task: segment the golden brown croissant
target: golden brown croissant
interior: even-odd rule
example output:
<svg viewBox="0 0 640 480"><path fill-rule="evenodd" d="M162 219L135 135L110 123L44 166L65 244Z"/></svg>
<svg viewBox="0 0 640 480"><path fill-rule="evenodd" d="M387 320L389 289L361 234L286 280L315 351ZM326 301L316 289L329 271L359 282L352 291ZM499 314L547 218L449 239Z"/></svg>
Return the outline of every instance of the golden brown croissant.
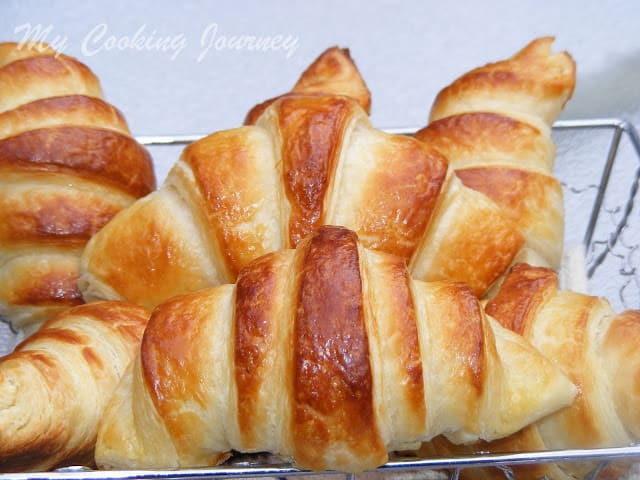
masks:
<svg viewBox="0 0 640 480"><path fill-rule="evenodd" d="M513 255L524 243L513 221L485 196L465 186L449 171L446 158L426 143L407 136L387 134L372 127L366 113L370 100L369 93L347 51L333 48L326 51L306 70L292 91L255 107L246 118L250 125L213 134L186 147L161 189L125 210L90 242L82 258L81 288L85 299L125 299L151 308L169 297L220 283L234 282L238 271L251 260L269 252L292 247L321 224L342 225L355 231L366 247L392 253L410 261L415 278L453 279L469 283L476 294L483 294L513 261ZM549 230L555 232L562 199L552 187L539 207L551 210ZM562 235L551 234L549 250L556 252ZM543 193L526 191L516 198L538 198ZM520 142L523 156L533 148L529 143ZM551 103L562 105L567 96L553 98ZM570 60L564 55L559 57L562 68ZM504 196L510 196L514 185L507 185ZM550 139L539 140L551 150ZM487 140L483 145L493 148Z"/></svg>
<svg viewBox="0 0 640 480"><path fill-rule="evenodd" d="M444 194L422 247L412 259L414 276L427 280L446 278L466 281L479 294L486 292L507 270L512 263L523 261L559 268L561 262L564 227L563 198L560 182L553 176L555 146L551 138L550 127L572 94L575 83L575 64L566 52L551 54L552 37L544 37L535 40L509 59L477 68L463 75L439 93L432 107L430 125L417 132L416 137L437 149L446 156L455 174Z"/></svg>
<svg viewBox="0 0 640 480"><path fill-rule="evenodd" d="M47 470L63 463L72 464L87 462L91 465L98 423L115 388L138 348L142 334L150 314L141 307L119 302L98 302L71 308L49 319L39 330L18 346L14 352L0 360L0 472Z"/></svg>
<svg viewBox="0 0 640 480"><path fill-rule="evenodd" d="M89 238L119 211L156 188L150 155L131 135L121 112L103 100L99 81L91 71L79 61L56 52L45 44L0 43L0 190L0 313L17 328L35 326L56 312L82 302L82 296L77 286L80 254Z"/></svg>
<svg viewBox="0 0 640 480"><path fill-rule="evenodd" d="M85 299L124 299L151 307L175 295L222 283L232 283L243 266L263 254L295 246L306 235L322 224L346 225L354 229L368 246L394 252L408 259L422 236L446 173L446 159L425 144L409 137L386 134L373 128L361 104L368 104L368 91L346 51L334 48L325 52L303 75L294 92L257 106L248 117L257 117L257 124L215 133L188 146L170 172L162 188L123 211L89 243L82 258L81 288ZM313 84L330 93L306 92Z"/></svg>
<svg viewBox="0 0 640 480"><path fill-rule="evenodd" d="M501 452L626 446L640 439L640 310L630 310L616 315L606 299L558 289L557 274L550 269L520 264L515 266L506 278L497 295L488 302L485 310L506 328L521 334L568 376L578 388L578 393L572 405L550 415L512 436L490 443L482 443L469 447L467 451L479 450ZM584 477L595 465L584 462L517 467L517 479L535 479L544 477L571 480ZM453 453L461 451L440 438L435 444L424 448L423 452ZM501 472L491 470L475 471L469 470L469 478L504 478ZM622 473L617 465L597 478L617 478Z"/></svg>
<svg viewBox="0 0 640 480"><path fill-rule="evenodd" d="M449 282L428 283L412 280L402 258L363 248L354 232L341 227L324 226L304 239L295 250L285 250L260 257L242 269L237 284L214 287L171 299L154 310L137 359L117 390L99 428L95 463L102 468L174 468L212 465L228 457L228 451L271 452L291 458L299 466L316 470L332 469L355 472L375 468L387 461L387 452L444 433L456 441L501 438L573 401L575 387L527 342L484 315L478 300L465 284Z"/></svg>

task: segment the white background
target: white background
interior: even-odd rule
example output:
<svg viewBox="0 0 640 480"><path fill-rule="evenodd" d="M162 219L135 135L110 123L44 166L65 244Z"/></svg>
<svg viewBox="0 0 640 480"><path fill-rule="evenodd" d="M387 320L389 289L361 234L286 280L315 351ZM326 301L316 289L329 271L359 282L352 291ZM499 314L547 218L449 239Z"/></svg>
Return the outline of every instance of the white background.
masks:
<svg viewBox="0 0 640 480"><path fill-rule="evenodd" d="M605 2L580 0L545 2L535 1L448 2L418 1L395 2L382 0L348 2L334 0L321 2L247 1L138 2L119 0L100 2L4 0L0 3L0 40L22 40L27 25L50 28L47 41L64 40L64 52L79 58L98 74L107 98L124 112L135 134L204 133L240 125L246 111L254 104L289 89L306 66L328 46L349 47L373 94L372 121L379 127L424 125L431 102L439 89L470 68L509 56L536 36L555 35L555 49L569 50L578 64L578 83L574 98L563 115L570 118L621 116L640 123L640 3L634 0ZM198 61L205 47L201 43L207 27L216 24L216 41L240 35L297 37L297 47L294 52L281 50L265 52L212 48ZM184 38L185 46L179 53L151 48L107 49L110 35L124 43L138 32L147 40ZM92 34L97 28L105 31L101 39Z"/></svg>

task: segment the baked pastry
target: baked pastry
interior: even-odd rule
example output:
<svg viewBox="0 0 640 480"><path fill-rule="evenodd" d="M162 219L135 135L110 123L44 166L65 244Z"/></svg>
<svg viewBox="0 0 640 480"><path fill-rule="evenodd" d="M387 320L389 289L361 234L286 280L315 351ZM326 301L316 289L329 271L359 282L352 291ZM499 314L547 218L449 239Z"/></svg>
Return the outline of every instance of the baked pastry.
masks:
<svg viewBox="0 0 640 480"><path fill-rule="evenodd" d="M323 53L304 73L292 91L263 103L250 110L245 127L219 132L187 146L160 189L126 209L93 238L83 253L80 286L85 299L125 299L151 308L170 297L217 284L234 282L240 269L260 255L294 246L320 225L341 225L355 231L367 247L391 253L411 262L413 275L420 279L453 279L467 282L478 296L483 294L503 274L524 242L516 224L486 197L463 185L448 167L447 158L437 150L442 146L402 135L392 135L373 128L367 116L371 96L347 51L333 48ZM557 191L552 187L540 208L559 209ZM486 254L498 241L508 250L496 260ZM565 54L560 56L562 68L572 64ZM566 96L553 98L554 104L563 105ZM489 210L496 210L496 215L477 218ZM550 242L562 242L561 235L552 235ZM439 265L446 262L458 268L442 269ZM443 238L455 246L442 248ZM522 149L527 152L533 147L523 142ZM560 246L553 244L551 258ZM573 75L566 78L572 88Z"/></svg>
<svg viewBox="0 0 640 480"><path fill-rule="evenodd" d="M465 284L449 282L428 283L412 280L402 258L362 247L355 233L342 227L324 226L304 239L296 248L268 254L248 264L240 273L237 284L224 285L173 298L155 309L143 338L139 355L114 395L100 426L95 457L98 468L180 468L212 465L226 459L232 450L243 452L272 452L291 459L299 468L361 472L386 463L388 450L406 447L444 432L455 442L503 437L573 401L576 387L525 340L484 315L479 301Z"/></svg>
<svg viewBox="0 0 640 480"><path fill-rule="evenodd" d="M557 274L550 269L521 264L514 267L504 281L498 294L487 303L485 311L505 327L522 335L569 377L578 388L578 394L571 406L560 410L542 419L512 436L490 443L480 443L466 447L465 452L482 451L506 452L616 447L627 446L640 440L640 389L637 382L640 377L640 310L630 310L616 314L606 299L558 289ZM518 479L530 479L547 478L572 480L585 477L596 466L588 462L568 462L557 464L541 464L515 467ZM462 453L459 448L439 438L434 445L425 446L422 452L443 454ZM471 469L464 474L469 478L504 478L503 473L492 469ZM619 478L623 472L623 465L613 463L597 478Z"/></svg>
<svg viewBox="0 0 640 480"><path fill-rule="evenodd" d="M0 43L0 194L0 314L16 328L34 329L53 314L83 302L77 283L80 254L89 238L120 210L156 188L150 155L131 135L122 114L114 107L104 101L98 79L85 65L42 44Z"/></svg>
<svg viewBox="0 0 640 480"><path fill-rule="evenodd" d="M559 268L561 263L564 232L563 192L560 182L554 177L555 145L551 137L551 126L573 93L575 82L575 63L566 52L552 53L552 36L534 40L511 58L477 68L463 75L439 93L432 107L429 125L414 136L445 154L454 173L432 220L434 226L428 230L421 246L411 260L412 271L416 277L428 280L447 278L465 281L481 296L499 280L512 264L521 262Z"/></svg>
<svg viewBox="0 0 640 480"><path fill-rule="evenodd" d="M161 188L122 212L89 242L82 258L82 273L79 283L85 299L122 299L152 307L173 296L213 285L234 282L240 269L252 260L267 253L294 246L318 226L324 224L350 225L369 246L391 251L408 259L420 239L447 172L446 159L433 149L412 138L387 134L372 127L363 106L368 106L368 91L347 51L334 48L325 52L305 72L298 83L302 89L256 106L248 116L258 123L215 133L186 147ZM306 92L310 85L316 85L329 93Z"/></svg>
<svg viewBox="0 0 640 480"><path fill-rule="evenodd" d="M92 465L98 423L115 388L138 348L143 331L150 314L141 307L119 302L98 302L73 307L51 318L36 332L17 347L14 352L0 359L0 472L44 471L62 465Z"/></svg>

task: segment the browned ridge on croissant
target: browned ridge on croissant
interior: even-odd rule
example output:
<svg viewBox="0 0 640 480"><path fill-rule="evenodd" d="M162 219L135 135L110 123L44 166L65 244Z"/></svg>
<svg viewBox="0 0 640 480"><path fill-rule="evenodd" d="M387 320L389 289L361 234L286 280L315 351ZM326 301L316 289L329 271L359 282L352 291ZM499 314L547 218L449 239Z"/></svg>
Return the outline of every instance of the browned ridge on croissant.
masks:
<svg viewBox="0 0 640 480"><path fill-rule="evenodd" d="M242 452L272 452L292 459L297 466L318 470L333 469L356 472L377 467L387 461L387 453L443 433L458 442L502 437L569 403L575 394L573 385L519 336L502 328L484 314L479 301L465 284L446 282L429 283L412 280L402 258L363 248L355 233L342 227L323 226L299 243L298 247L268 254L249 263L240 273L237 284L214 287L174 298L156 307L146 330L138 358L116 392L101 425L96 448L96 463L103 468L172 468L204 466L223 461L233 449Z"/></svg>
<svg viewBox="0 0 640 480"><path fill-rule="evenodd" d="M155 180L152 170L140 167L150 164L151 158L146 149L129 136L104 129L82 126L59 126L33 130L0 140L0 169L7 170L58 173L77 176L121 190L125 194L135 198L145 195L155 188Z"/></svg>
<svg viewBox="0 0 640 480"><path fill-rule="evenodd" d="M0 114L0 138L4 138L37 128L73 124L103 128L129 135L129 130L123 115L118 109L99 98L76 94L67 95L38 99L4 112Z"/></svg>
<svg viewBox="0 0 640 480"><path fill-rule="evenodd" d="M83 299L77 284L79 273L79 257L88 240L126 206L156 189L151 155L132 136L121 112L102 99L102 91L98 80L88 67L77 60L57 53L44 43L20 44L0 43L0 313L16 328L32 330L47 318L64 308L82 303Z"/></svg>

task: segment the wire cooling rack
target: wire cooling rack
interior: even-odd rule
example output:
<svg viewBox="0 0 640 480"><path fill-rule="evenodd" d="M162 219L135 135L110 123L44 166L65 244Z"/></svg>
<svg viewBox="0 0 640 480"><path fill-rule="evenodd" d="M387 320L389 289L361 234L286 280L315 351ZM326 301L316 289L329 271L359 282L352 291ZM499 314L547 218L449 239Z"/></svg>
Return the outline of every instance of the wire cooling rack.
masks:
<svg viewBox="0 0 640 480"><path fill-rule="evenodd" d="M362 475L376 473L383 478L409 473L413 479L426 478L437 478L456 480L463 469L491 467L499 468L504 474L506 479L517 479L512 467L520 465L562 462L596 462L597 465L588 476L588 480L595 480L604 465L619 460L640 459L640 445L627 447L592 449L560 450L530 453L526 452L503 454L488 454L461 456L446 458L395 458L374 472L363 473ZM70 480L104 480L108 479L121 480L183 480L187 479L200 480L224 478L256 478L267 477L281 479L289 477L304 477L317 475L346 478L346 480L356 480L358 475L331 471L325 472L313 472L297 469L288 464L252 461L251 456L242 456L230 464L215 467L196 469L185 469L173 471L154 470L99 471L76 467L63 468L53 472L0 475L0 478L11 478L15 480L42 480L47 479Z"/></svg>
<svg viewBox="0 0 640 480"><path fill-rule="evenodd" d="M552 132L558 148L555 173L563 185L566 215L565 247L566 255L563 266L565 287L608 298L616 310L640 308L640 216L636 207L640 177L640 138L633 125L623 119L564 120L554 123ZM465 469L495 467L502 471L506 480L518 480L513 467L530 464L589 462L595 466L584 480L597 480L604 466L621 461L640 464L640 444L613 448L557 450L537 452L497 453L435 458L394 457L385 465L372 472L362 473L364 477L416 479L438 478L456 480ZM156 470L99 471L78 467L69 467L46 473L0 474L0 480L55 479L59 480L124 479L199 479L272 477L278 479L319 474L297 469L276 457L243 455L232 457L228 463L215 467L172 471ZM185 135L137 136L138 141L148 147L157 161L167 147L182 147L205 136L194 134ZM391 133L411 135L417 128L390 128L384 130ZM353 480L355 475L336 472L321 472L323 476L337 476ZM171 158L164 165L159 165L159 181L162 177L176 158ZM640 478L640 469L632 471L626 478Z"/></svg>

